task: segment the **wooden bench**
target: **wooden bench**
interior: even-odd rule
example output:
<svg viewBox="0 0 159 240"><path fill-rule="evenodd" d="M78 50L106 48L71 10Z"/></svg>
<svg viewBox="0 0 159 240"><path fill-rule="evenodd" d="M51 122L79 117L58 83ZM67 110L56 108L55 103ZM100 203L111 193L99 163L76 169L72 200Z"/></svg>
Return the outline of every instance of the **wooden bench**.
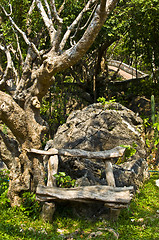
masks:
<svg viewBox="0 0 159 240"><path fill-rule="evenodd" d="M132 198L132 194L133 188L132 186L128 187L116 187L115 182L113 171L112 161L114 158L118 158L124 156L125 148L119 146L109 150L96 152L92 152L83 150L75 149L57 149L53 148L46 151L33 149L27 150L32 153L45 155L49 155L50 157L48 161L48 175L47 186L43 186L39 185L36 190L37 200L44 202L68 201L81 202L85 202L89 203L92 202L96 203L101 202L105 204L105 205L113 210L118 210L118 214L121 208L125 208L129 205ZM84 186L72 188L64 188L66 189L56 187L56 180L54 176L58 171L58 167L59 161L58 157L59 155L70 157L77 157L102 160L105 164L106 179L109 186L100 185L90 186Z"/></svg>

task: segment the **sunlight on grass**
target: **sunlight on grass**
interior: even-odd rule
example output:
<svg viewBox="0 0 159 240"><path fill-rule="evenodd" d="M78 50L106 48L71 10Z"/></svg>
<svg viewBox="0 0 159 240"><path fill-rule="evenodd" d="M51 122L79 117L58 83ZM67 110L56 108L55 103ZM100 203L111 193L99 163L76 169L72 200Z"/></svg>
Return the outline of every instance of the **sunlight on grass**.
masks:
<svg viewBox="0 0 159 240"><path fill-rule="evenodd" d="M75 217L70 209L59 209L55 214L53 224L44 223L40 217L35 220L31 217L29 217L20 210L16 208L10 208L1 203L0 204L0 239L5 240L19 240L24 239L30 240L41 239L45 240L76 239L97 239L102 240L106 239L137 240L139 239L144 240L159 240L159 188L155 184L155 180L159 178L159 174L152 174L150 180L147 181L136 195L131 203L129 208L121 211L118 221L114 222L101 219L89 220Z"/></svg>

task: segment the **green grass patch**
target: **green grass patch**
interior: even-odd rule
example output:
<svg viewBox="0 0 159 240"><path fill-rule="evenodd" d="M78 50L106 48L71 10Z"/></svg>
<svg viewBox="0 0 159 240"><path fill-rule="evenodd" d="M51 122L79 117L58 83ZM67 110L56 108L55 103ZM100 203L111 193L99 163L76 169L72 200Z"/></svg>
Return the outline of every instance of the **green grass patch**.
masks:
<svg viewBox="0 0 159 240"><path fill-rule="evenodd" d="M37 240L44 239L42 240L75 239L77 240L82 239L96 239L103 240L107 239L136 240L140 239L143 240L159 240L159 188L155 184L155 180L159 178L159 174L151 174L150 180L146 181L131 203L129 208L121 211L121 214L116 222L109 221L104 219L99 219L89 220L75 217L69 209L63 210L57 210L54 216L54 220L52 224L46 223L39 218L35 219L31 216L19 208L12 208L0 202L0 240L16 239L17 240L25 239L30 240Z"/></svg>

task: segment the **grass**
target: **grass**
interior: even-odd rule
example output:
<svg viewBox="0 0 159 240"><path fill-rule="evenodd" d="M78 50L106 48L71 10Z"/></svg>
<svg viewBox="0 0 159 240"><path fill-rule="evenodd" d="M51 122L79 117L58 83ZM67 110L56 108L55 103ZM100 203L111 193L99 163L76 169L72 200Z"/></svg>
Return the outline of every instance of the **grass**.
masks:
<svg viewBox="0 0 159 240"><path fill-rule="evenodd" d="M129 208L122 211L117 221L114 222L103 219L88 220L75 217L72 214L69 210L63 211L57 210L54 216L54 220L52 224L44 223L40 217L34 220L35 216L27 216L26 212L22 211L23 208L10 208L4 201L2 197L0 205L0 240L19 240L23 239L32 240L55 240L66 239L70 240L77 239L75 240L84 239L96 239L103 240L107 239L138 240L138 239L145 240L155 240L159 239L159 188L155 184L155 180L159 178L159 174L151 174L150 180L146 181L131 203Z"/></svg>

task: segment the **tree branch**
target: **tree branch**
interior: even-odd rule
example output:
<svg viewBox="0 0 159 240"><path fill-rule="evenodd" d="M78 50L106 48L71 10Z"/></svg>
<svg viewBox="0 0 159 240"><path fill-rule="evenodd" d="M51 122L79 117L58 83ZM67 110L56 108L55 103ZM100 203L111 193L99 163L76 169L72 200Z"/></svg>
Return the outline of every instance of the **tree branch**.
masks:
<svg viewBox="0 0 159 240"><path fill-rule="evenodd" d="M66 0L64 0L61 6L58 11L58 15L60 15L64 8L64 6L66 2Z"/></svg>
<svg viewBox="0 0 159 240"><path fill-rule="evenodd" d="M30 29L31 24L31 20L30 16L32 13L35 7L36 1L37 0L33 0L33 1L28 12L26 21L27 29L27 33L30 34L31 32L31 27Z"/></svg>
<svg viewBox="0 0 159 240"><path fill-rule="evenodd" d="M90 21L97 7L97 4L95 4L95 7L94 7L92 12L87 21L83 27L80 27L80 30L83 30L85 27L86 29L86 27Z"/></svg>
<svg viewBox="0 0 159 240"><path fill-rule="evenodd" d="M100 10L101 12L105 12L106 8L107 1L108 2L110 2L112 0L102 0L100 4ZM110 3L108 3L108 4L109 4Z"/></svg>
<svg viewBox="0 0 159 240"><path fill-rule="evenodd" d="M100 30L104 23L108 15L113 9L115 5L119 0L113 0L109 1L110 5L107 5L105 12L104 10L100 11L100 5L98 5L93 17L89 25L80 40L74 46L69 49L65 51L60 55L56 54L55 56L55 52L52 48L48 53L43 56L45 59L40 67L35 71L34 72L31 77L33 81L36 79L36 83L34 85L34 90L32 87L32 91L35 91L35 87L38 92L37 95L40 100L46 93L51 84L53 79L51 79L54 74L58 72L63 71L71 66L72 66L78 62L83 56L93 43ZM71 31L72 31L72 26L75 27L75 26L81 18L82 17L82 13L86 11L89 7L92 2L93 2L94 4L95 0L90 0L82 11L78 16L71 26L71 30L69 26L69 28L64 37L60 45L60 47L64 47L65 43L69 36ZM106 2L101 0L101 4L103 1Z"/></svg>
<svg viewBox="0 0 159 240"><path fill-rule="evenodd" d="M42 17L45 25L46 26L49 33L51 43L52 45L56 32L55 28L54 28L52 20L48 17L42 4L40 0L36 0L36 3Z"/></svg>
<svg viewBox="0 0 159 240"><path fill-rule="evenodd" d="M90 47L94 41L96 37L104 23L107 17L114 8L116 4L119 0L108 0L105 8L105 12L103 9L104 9L104 3L107 1L103 0L104 1L101 0L102 8L101 5L98 5L98 6L95 13L93 18L86 30L81 38L77 43L77 44L72 47L64 52L65 57L69 59L70 65L72 65L76 63L85 53Z"/></svg>
<svg viewBox="0 0 159 240"><path fill-rule="evenodd" d="M38 50L34 44L33 42L30 42L25 32L22 31L16 24L10 15L11 15L12 11L11 12L9 15L1 4L1 6L6 16L8 17L12 24L15 28L22 36L27 45L31 46L35 53L39 56L40 56L40 54Z"/></svg>
<svg viewBox="0 0 159 240"><path fill-rule="evenodd" d="M64 36L60 44L60 50L64 50L63 49L71 33L74 29L75 27L81 19L84 13L90 9L90 5L96 2L96 0L89 0L88 2L83 9L79 14L75 20L73 22L68 28L68 29L64 35Z"/></svg>
<svg viewBox="0 0 159 240"><path fill-rule="evenodd" d="M54 0L51 0L50 5L51 3L51 8L53 13L53 17L55 21L58 26L57 31L55 33L54 37L54 41L52 41L52 50L56 52L60 51L59 50L60 38L62 30L63 19L59 17L59 15L56 9L55 2ZM51 11L49 7L49 9L50 15L51 13L50 10ZM47 9L49 6L47 2L46 4L48 5ZM46 0L45 0L46 2L48 1Z"/></svg>
<svg viewBox="0 0 159 240"><path fill-rule="evenodd" d="M50 7L47 1L48 0L44 0L44 2L48 12L48 15L49 19L53 19L52 18Z"/></svg>
<svg viewBox="0 0 159 240"><path fill-rule="evenodd" d="M62 24L63 23L63 19L59 17L58 13L56 9L55 2L55 0L51 0L51 4L54 16L54 18L57 22L58 24Z"/></svg>
<svg viewBox="0 0 159 240"><path fill-rule="evenodd" d="M17 51L19 54L19 59L17 55L17 57L19 61L19 62L23 67L24 63L22 53L19 41L18 34L14 31L14 27L13 29L14 33L15 33L17 45Z"/></svg>
<svg viewBox="0 0 159 240"><path fill-rule="evenodd" d="M6 81L9 80L11 85L13 85L14 80L18 81L18 75L13 63L11 55L9 49L9 45L8 47L4 47L1 45L0 44L0 49L5 52L7 60L7 65L5 70L1 81L0 82L0 89L5 88L8 90L10 89L6 87L11 87L10 91L11 90L13 90L12 87L12 86L6 86Z"/></svg>

